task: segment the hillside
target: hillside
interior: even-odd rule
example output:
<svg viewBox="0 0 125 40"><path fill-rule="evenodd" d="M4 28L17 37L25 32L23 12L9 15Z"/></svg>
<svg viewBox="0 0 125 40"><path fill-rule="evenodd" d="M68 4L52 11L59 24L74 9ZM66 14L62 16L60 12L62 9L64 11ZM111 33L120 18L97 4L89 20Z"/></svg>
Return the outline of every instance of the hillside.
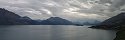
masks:
<svg viewBox="0 0 125 40"><path fill-rule="evenodd" d="M0 25L10 25L19 24L17 25L24 24L29 24L29 22L27 21L30 21L14 13L3 8L0 8Z"/></svg>
<svg viewBox="0 0 125 40"><path fill-rule="evenodd" d="M94 28L107 29L117 30L118 31L116 35L116 38L113 40L125 40L124 36L125 38L125 12L124 12L122 13L121 13L115 16L110 18L99 24L91 27L89 28Z"/></svg>
<svg viewBox="0 0 125 40"><path fill-rule="evenodd" d="M98 28L111 29L118 29L119 25L124 25L125 23L125 13L123 13L125 12L121 13L115 16L110 18L99 24L92 27L90 28Z"/></svg>

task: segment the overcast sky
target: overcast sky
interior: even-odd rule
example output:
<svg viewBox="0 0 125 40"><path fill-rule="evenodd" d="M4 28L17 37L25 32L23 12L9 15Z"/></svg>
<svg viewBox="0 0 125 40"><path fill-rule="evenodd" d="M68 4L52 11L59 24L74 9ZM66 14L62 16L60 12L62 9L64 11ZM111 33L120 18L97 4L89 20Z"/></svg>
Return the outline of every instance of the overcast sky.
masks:
<svg viewBox="0 0 125 40"><path fill-rule="evenodd" d="M55 16L64 18L70 20L74 20L72 21L76 20L81 21L85 20L83 21L90 20L104 20L108 18L118 14L123 11L125 11L125 0L0 0L0 6L1 8L5 8L22 16L27 16L32 18L33 19L45 19L51 17L55 17Z"/></svg>

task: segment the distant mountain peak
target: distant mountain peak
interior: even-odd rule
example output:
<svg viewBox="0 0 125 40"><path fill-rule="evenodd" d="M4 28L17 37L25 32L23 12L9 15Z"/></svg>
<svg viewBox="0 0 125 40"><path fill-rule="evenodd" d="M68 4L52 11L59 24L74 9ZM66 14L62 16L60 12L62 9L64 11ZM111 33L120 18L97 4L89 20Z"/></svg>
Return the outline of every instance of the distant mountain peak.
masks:
<svg viewBox="0 0 125 40"><path fill-rule="evenodd" d="M7 9L1 8L0 7L0 12L1 10L5 10Z"/></svg>
<svg viewBox="0 0 125 40"><path fill-rule="evenodd" d="M59 17L49 17L52 18L61 18Z"/></svg>
<svg viewBox="0 0 125 40"><path fill-rule="evenodd" d="M74 24L70 21L59 17L51 17L46 20L42 21L43 24L48 25L72 25Z"/></svg>
<svg viewBox="0 0 125 40"><path fill-rule="evenodd" d="M57 17L51 17L48 19L61 19L63 18Z"/></svg>
<svg viewBox="0 0 125 40"><path fill-rule="evenodd" d="M59 17L58 17L51 17L46 20L67 20Z"/></svg>

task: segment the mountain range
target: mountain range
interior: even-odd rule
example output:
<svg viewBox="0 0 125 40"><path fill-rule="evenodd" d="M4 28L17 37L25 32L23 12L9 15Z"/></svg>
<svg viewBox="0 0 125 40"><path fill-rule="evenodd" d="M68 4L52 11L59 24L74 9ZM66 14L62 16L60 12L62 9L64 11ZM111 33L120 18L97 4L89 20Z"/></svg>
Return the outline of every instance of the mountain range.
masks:
<svg viewBox="0 0 125 40"><path fill-rule="evenodd" d="M7 10L3 8L0 8L0 25L73 25L73 23L72 22L62 18L58 17L50 17L49 19L43 20L34 20L26 16L22 17L18 15L13 12Z"/></svg>

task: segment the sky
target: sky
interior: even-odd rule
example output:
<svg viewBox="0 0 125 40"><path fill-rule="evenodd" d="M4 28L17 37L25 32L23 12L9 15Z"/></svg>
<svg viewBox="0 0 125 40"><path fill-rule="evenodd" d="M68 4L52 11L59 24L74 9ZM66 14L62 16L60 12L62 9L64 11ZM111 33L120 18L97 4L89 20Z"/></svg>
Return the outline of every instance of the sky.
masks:
<svg viewBox="0 0 125 40"><path fill-rule="evenodd" d="M21 16L27 16L33 19L39 19L43 20L48 18L51 17L59 17L73 21L86 21L97 20L102 21L107 19L120 13L120 12L124 12L125 10L125 0L0 0L0 8L4 8L11 11L16 13L17 14Z"/></svg>

